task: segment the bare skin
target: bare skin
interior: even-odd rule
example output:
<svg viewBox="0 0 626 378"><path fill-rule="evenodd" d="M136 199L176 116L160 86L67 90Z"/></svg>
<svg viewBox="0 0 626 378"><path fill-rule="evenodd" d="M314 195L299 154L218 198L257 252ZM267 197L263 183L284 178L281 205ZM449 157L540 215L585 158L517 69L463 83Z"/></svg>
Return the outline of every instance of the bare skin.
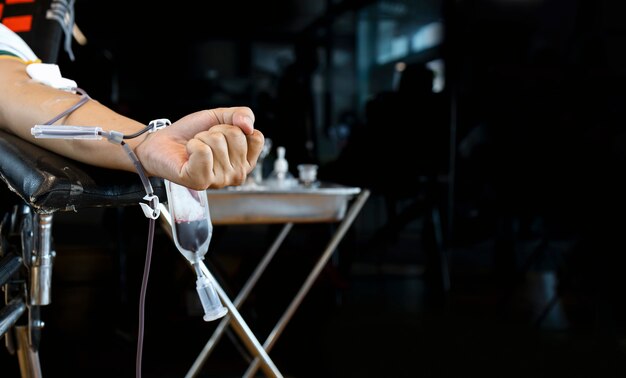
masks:
<svg viewBox="0 0 626 378"><path fill-rule="evenodd" d="M255 166L264 143L264 135L254 128L254 114L249 107L232 107L197 111L182 118L155 133L146 133L136 138L124 140L134 151L149 176L161 177L196 190L201 190L242 184ZM79 95L55 89L34 81L27 75L24 62L14 59L0 59L0 128L57 153L88 164L108 168L135 172L135 168L127 155L121 147L106 141L80 140L37 139L31 135L31 127L46 122L78 102ZM143 129L146 125L122 115L92 99L78 109L55 123L80 126L97 126L109 131L131 134Z"/></svg>

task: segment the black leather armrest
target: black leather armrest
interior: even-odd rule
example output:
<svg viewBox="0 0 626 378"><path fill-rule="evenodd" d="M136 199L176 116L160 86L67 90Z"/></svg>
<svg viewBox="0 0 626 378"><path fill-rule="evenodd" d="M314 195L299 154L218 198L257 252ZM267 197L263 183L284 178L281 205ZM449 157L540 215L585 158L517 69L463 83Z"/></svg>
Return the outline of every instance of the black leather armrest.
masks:
<svg viewBox="0 0 626 378"><path fill-rule="evenodd" d="M0 177L9 188L39 212L65 211L88 207L111 207L137 205L146 194L139 175L135 173L100 168L88 165L66 158L6 132L0 131ZM162 179L152 178L151 183L155 193L163 202L166 197ZM98 143L109 143L105 141L94 141L94 148L98 148Z"/></svg>

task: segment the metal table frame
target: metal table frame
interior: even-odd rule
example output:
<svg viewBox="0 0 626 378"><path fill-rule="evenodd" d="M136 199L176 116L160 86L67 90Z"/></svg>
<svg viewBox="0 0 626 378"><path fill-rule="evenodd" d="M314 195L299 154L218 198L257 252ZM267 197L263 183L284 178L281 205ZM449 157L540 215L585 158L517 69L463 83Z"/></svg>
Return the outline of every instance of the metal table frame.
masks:
<svg viewBox="0 0 626 378"><path fill-rule="evenodd" d="M370 194L369 190L330 184L323 184L317 187L279 190L261 187L213 190L207 190L212 221L215 225L283 223L283 227L273 242L233 301L228 296L216 280L214 282L219 296L229 311L220 321L210 338L187 373L185 377L196 377L209 355L214 349L229 324L231 325L254 358L243 377L252 377L260 367L268 377L283 377L268 354L272 348L328 261L361 210ZM286 238L295 223L324 223L341 222L298 291L262 345L240 315L238 309L246 299ZM162 219L171 237L171 221L166 207L161 203Z"/></svg>

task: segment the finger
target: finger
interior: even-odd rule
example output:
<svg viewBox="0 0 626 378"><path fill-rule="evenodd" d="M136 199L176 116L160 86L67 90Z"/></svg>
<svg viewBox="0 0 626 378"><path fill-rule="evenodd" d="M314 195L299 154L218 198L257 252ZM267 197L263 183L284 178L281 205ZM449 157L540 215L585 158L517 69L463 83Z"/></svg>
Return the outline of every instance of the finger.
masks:
<svg viewBox="0 0 626 378"><path fill-rule="evenodd" d="M241 130L247 135L251 135L254 131L254 126L255 118L253 112L248 108L243 107L236 111L233 116L232 124L241 128Z"/></svg>
<svg viewBox="0 0 626 378"><path fill-rule="evenodd" d="M214 150L201 140L195 138L188 141L186 146L188 158L181 171L181 179L187 187L197 190L204 190L208 188L211 183L216 183L224 178L219 176L220 169L215 170L215 165Z"/></svg>
<svg viewBox="0 0 626 378"><path fill-rule="evenodd" d="M247 147L247 160L252 170L256 165L259 157L262 151L265 141L264 135L258 130L253 130L253 133L250 135L246 135Z"/></svg>
<svg viewBox="0 0 626 378"><path fill-rule="evenodd" d="M203 141L212 149L214 162L214 170L222 172L226 181L231 185L237 185L243 183L247 174L251 169L250 164L247 158L248 145L246 135L237 127L230 125L217 125L207 132L199 133L196 138Z"/></svg>
<svg viewBox="0 0 626 378"><path fill-rule="evenodd" d="M254 127L255 115L249 107L229 107L227 108L217 108L208 111L212 113L212 117L216 120L218 124L228 124L238 126L244 133L248 135L252 134Z"/></svg>
<svg viewBox="0 0 626 378"><path fill-rule="evenodd" d="M189 139L201 132L209 130L210 128L220 124L228 124L236 126L242 130L247 135L252 134L254 127L254 114L250 108L246 107L232 107L228 108L219 108L208 110L203 110L184 116L169 127L160 132L170 134Z"/></svg>

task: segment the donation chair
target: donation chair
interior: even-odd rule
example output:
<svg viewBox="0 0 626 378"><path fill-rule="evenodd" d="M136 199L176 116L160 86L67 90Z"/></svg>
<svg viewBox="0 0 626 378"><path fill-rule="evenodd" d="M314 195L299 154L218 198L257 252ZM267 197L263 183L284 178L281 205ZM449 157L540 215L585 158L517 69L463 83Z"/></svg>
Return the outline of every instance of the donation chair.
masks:
<svg viewBox="0 0 626 378"><path fill-rule="evenodd" d="M2 195L0 203L9 210L0 215L0 285L3 290L5 300L0 310L0 336L4 336L6 348L11 355L16 355L22 378L41 377L42 373L38 351L44 323L41 317L41 307L51 303L52 273L55 255L52 226L55 212L77 211L83 208L132 206L142 202L146 192L139 176L135 173L104 169L83 164L56 154L10 134L0 131L0 172ZM155 195L164 202L166 195L163 180L154 178L150 180ZM95 148L106 141L94 141Z"/></svg>

